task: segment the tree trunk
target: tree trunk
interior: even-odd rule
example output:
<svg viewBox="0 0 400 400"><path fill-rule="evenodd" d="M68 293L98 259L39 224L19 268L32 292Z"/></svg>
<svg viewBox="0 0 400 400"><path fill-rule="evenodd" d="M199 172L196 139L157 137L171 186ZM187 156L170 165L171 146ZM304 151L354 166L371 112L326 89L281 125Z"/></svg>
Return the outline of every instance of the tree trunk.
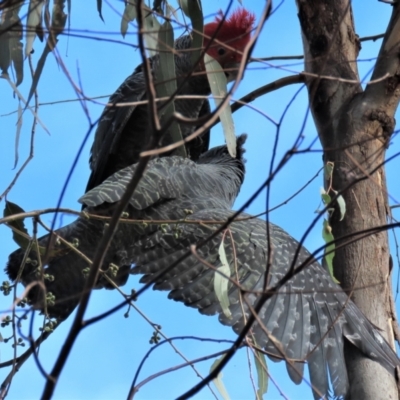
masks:
<svg viewBox="0 0 400 400"><path fill-rule="evenodd" d="M393 6L393 13L372 78L377 83L371 83L363 90L359 82L356 61L360 45L355 33L350 2L344 0L329 2L318 0L297 0L302 31L310 106L324 151L324 162L334 162L334 169L332 187L335 191L341 191L346 203L346 215L341 222L338 211L334 212L330 221L335 239L387 224L388 208L385 173L383 164L387 145L394 128L394 115L399 99L399 60L398 55L400 40L399 6ZM390 283L390 256L387 233L383 231L349 244L355 237L337 243L334 261L335 275L358 306L373 323L382 329L382 333L393 346L392 311L390 305L391 288ZM349 399L398 399L398 392L394 377L377 363L365 358L354 346L346 343L345 352L350 384Z"/></svg>

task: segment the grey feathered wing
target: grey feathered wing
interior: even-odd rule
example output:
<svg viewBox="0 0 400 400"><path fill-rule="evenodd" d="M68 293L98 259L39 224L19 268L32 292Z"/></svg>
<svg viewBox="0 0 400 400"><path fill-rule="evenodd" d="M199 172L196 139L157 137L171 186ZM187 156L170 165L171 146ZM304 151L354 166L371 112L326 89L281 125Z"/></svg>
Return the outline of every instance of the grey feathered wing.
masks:
<svg viewBox="0 0 400 400"><path fill-rule="evenodd" d="M95 133L94 141L91 149L90 166L92 172L86 188L86 192L101 184L108 177L122 169L138 162L140 153L147 148L151 134L149 123L148 108L147 104L131 104L146 100L146 84L142 65L139 65L130 76L129 75L107 102L111 104L105 108L100 118L98 127ZM184 99L175 101L176 110L185 116L191 118L201 118L211 113L209 101L205 99L195 100ZM186 144L186 150L192 160L197 160L201 154L209 149L210 129ZM179 94L207 95L210 91L206 78L189 78L189 84L185 85ZM200 126L181 125L183 137L187 136ZM183 36L175 43L184 48L192 43ZM171 144L172 140L168 131L160 143L164 146ZM150 67L157 65L157 57L149 59ZM163 156L171 155L171 153L164 153Z"/></svg>
<svg viewBox="0 0 400 400"><path fill-rule="evenodd" d="M189 209L196 213L206 200L213 208L225 204L230 207L240 187L243 177L242 146L246 137L243 135L238 138L237 159L231 159L225 146L214 148L204 154L196 163L190 160L175 156L151 160L126 210L132 219L177 220L186 218ZM93 218L80 217L72 223L55 231L57 235L74 245L72 248L54 237L49 245L49 235L44 236L38 240L40 248L50 248L42 273L55 278L43 280L47 292L52 292L56 299L56 305L48 305L49 316L65 320L77 304L85 284L83 271L90 266L89 262L76 253L75 248L92 261L104 231L106 221ZM126 224L120 223L113 240L105 256L102 270L107 271L111 262L120 267L114 279L117 285L123 285L128 278L130 265L132 261L131 248L136 241L154 233L159 229L159 224ZM118 172L87 193L80 199L89 213L111 216L116 202L120 200L137 166L133 165ZM29 255L30 262L21 269L25 253L24 249L19 249L10 254L6 270L9 277L15 281L22 270L20 279L25 286L32 282L41 281L42 274L39 268L39 259L34 246ZM42 310L44 294L39 285L35 285L28 294L30 301ZM232 166L232 176L224 180L224 186L219 185L221 171L230 171ZM100 277L96 288L111 287L106 280ZM216 194L214 200L212 194Z"/></svg>
<svg viewBox="0 0 400 400"><path fill-rule="evenodd" d="M89 179L86 190L87 191L95 187L101 183L112 174L120 169L137 162L140 151L145 147L147 138L146 133L148 125L147 112L147 106L126 105L123 103L132 103L140 101L144 99L145 91L145 83L141 64L120 86L114 94L110 97L108 102L110 105L105 108L100 118L98 127L96 131L93 144L91 149L90 166L92 173ZM132 123L127 128L127 124L132 119ZM126 133L123 131L127 129Z"/></svg>
<svg viewBox="0 0 400 400"><path fill-rule="evenodd" d="M308 362L315 400L325 395L329 398L331 382L334 397L345 396L348 390L348 381L343 352L343 337L351 342L370 358L377 361L392 373L400 361L387 342L321 266L311 258L311 263L297 273L264 304L258 315L262 323L253 325L252 332L258 345L264 348L274 361L285 358L293 361L287 363L288 374L295 383L300 383L303 377L304 361ZM238 276L241 289L248 292L240 302L239 288L229 282L229 294L231 318L224 314L214 290L214 279L216 272L192 255L156 280L154 289L170 291L168 297L198 309L201 313L209 315L218 314L221 323L231 326L239 334L263 290L267 260L266 221L254 219L235 222L229 226L230 234L225 234L224 245L231 272L230 277L235 280ZM165 232L158 232L136 243L134 274L144 274L141 281L146 283L185 254L189 246L207 238L219 225L180 223L175 229L170 228ZM269 224L273 260L268 288L274 287L288 272L299 243L279 227ZM197 255L215 267L221 266L218 250L222 240L222 233L197 250ZM233 214L225 209L208 209L195 213L186 219L190 221L224 221ZM295 265L298 269L311 255L301 246ZM243 214L239 218L249 217ZM230 233L234 239L232 245Z"/></svg>

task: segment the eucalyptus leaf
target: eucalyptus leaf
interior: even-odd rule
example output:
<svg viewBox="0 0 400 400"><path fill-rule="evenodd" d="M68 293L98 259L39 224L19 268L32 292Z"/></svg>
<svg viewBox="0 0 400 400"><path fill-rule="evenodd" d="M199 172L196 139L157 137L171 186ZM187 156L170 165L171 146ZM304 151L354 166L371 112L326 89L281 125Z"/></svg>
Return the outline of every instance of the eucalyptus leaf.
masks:
<svg viewBox="0 0 400 400"><path fill-rule="evenodd" d="M179 20L177 10L168 3L166 5L166 14L167 18L171 18L171 15L173 15L174 19L178 21Z"/></svg>
<svg viewBox="0 0 400 400"><path fill-rule="evenodd" d="M214 276L214 290L220 304L223 312L227 318L233 318L229 308L230 304L228 294L228 286L229 280L225 277L227 276L229 277L231 273L225 250L223 240L219 247L219 257L222 265L219 267L217 269Z"/></svg>
<svg viewBox="0 0 400 400"><path fill-rule="evenodd" d="M329 204L330 204L331 200L331 196L326 192L324 188L321 187L320 191L322 200L325 206Z"/></svg>
<svg viewBox="0 0 400 400"><path fill-rule="evenodd" d="M51 25L51 19L50 6L50 2L47 2L45 7L44 14L44 20L45 26L48 31L50 31Z"/></svg>
<svg viewBox="0 0 400 400"><path fill-rule="evenodd" d="M337 199L337 202L339 206L340 212L341 218L340 216L340 220L341 222L344 218L346 211L346 204L344 199L342 195L339 195Z"/></svg>
<svg viewBox="0 0 400 400"><path fill-rule="evenodd" d="M33 48L33 43L36 36L36 30L38 26L41 26L42 10L46 2L45 0L30 0L29 4L28 15L26 26L26 32L25 57L29 56L32 52Z"/></svg>
<svg viewBox="0 0 400 400"><path fill-rule="evenodd" d="M125 5L123 16L122 15L120 30L122 35L124 38L128 30L129 22L133 21L137 16L136 4L136 0L129 0Z"/></svg>
<svg viewBox="0 0 400 400"><path fill-rule="evenodd" d="M189 7L188 0L178 0L178 2L181 8L185 15L189 17Z"/></svg>
<svg viewBox="0 0 400 400"><path fill-rule="evenodd" d="M177 87L175 69L175 61L172 49L174 48L174 38L172 26L169 21L165 21L161 26L158 32L159 67L156 70L156 79L157 83L156 90L159 97L168 97L176 91Z"/></svg>
<svg viewBox="0 0 400 400"><path fill-rule="evenodd" d="M222 381L223 375L221 371L217 376L217 377L213 379L213 382L219 392L224 400L229 400L230 398L228 393ZM224 356L221 357L215 360L210 369L210 373L217 367L222 360L223 360Z"/></svg>
<svg viewBox="0 0 400 400"><path fill-rule="evenodd" d="M18 152L20 135L23 121L23 113L20 101L18 103L17 122L17 126L15 142L15 153L14 168L16 168L18 161L19 157L19 153Z"/></svg>
<svg viewBox="0 0 400 400"><path fill-rule="evenodd" d="M102 0L97 0L97 9L99 16L104 23L104 20L102 14Z"/></svg>
<svg viewBox="0 0 400 400"><path fill-rule="evenodd" d="M257 399L259 400L263 399L263 394L267 393L268 387L268 369L266 359L264 354L256 350L255 351L254 358L257 374L258 389L257 392Z"/></svg>
<svg viewBox="0 0 400 400"><path fill-rule="evenodd" d="M325 248L325 253L324 258L328 268L328 270L332 278L335 283L340 283L335 277L333 271L333 259L335 255L335 248L334 237L332 233L332 229L328 221L329 220L324 219L322 236L324 240L327 245Z"/></svg>
<svg viewBox="0 0 400 400"><path fill-rule="evenodd" d="M227 94L227 80L221 65L213 58L206 54L204 58L206 67L207 75L211 90L216 106L220 104ZM234 124L230 105L229 104L222 109L219 116L221 121L228 150L230 155L234 158L236 157L236 138Z"/></svg>
<svg viewBox="0 0 400 400"><path fill-rule="evenodd" d="M325 180L330 180L332 177L333 172L334 168L334 163L332 162L327 162L324 167L324 174Z"/></svg>
<svg viewBox="0 0 400 400"><path fill-rule="evenodd" d="M0 25L0 33L2 33L0 36L0 68L3 74L7 74L8 73L8 69L11 63L10 45L9 32L5 32L7 31L6 23L5 25L4 23Z"/></svg>
<svg viewBox="0 0 400 400"><path fill-rule="evenodd" d="M10 54L14 69L16 78L16 82L15 83L17 87L22 81L23 79L23 65L24 61L23 54L23 46L22 42L23 30L22 24L19 18L14 25L17 28L12 32L10 32Z"/></svg>
<svg viewBox="0 0 400 400"><path fill-rule="evenodd" d="M176 92L177 88L175 69L175 60L173 52L171 50L174 46L174 38L172 25L169 21L165 21L161 26L158 32L159 65L159 68L156 68L156 90L158 98L168 98ZM182 140L182 135L179 124L174 120L170 126L169 130L173 143L176 143ZM164 121L170 120L175 112L175 106L174 102L170 102L166 107L162 108L161 115ZM182 145L177 149L175 154L185 157L187 156L185 146Z"/></svg>
<svg viewBox="0 0 400 400"><path fill-rule="evenodd" d="M71 19L72 9L72 0L67 0L67 4L68 18L68 32L70 32Z"/></svg>
<svg viewBox="0 0 400 400"><path fill-rule="evenodd" d="M153 14L147 11L148 10L146 7L146 16L143 22L145 32L144 32L143 36L146 46L147 51L150 57L155 55L157 53L158 45L158 33L160 28L160 24Z"/></svg>
<svg viewBox="0 0 400 400"><path fill-rule="evenodd" d="M325 206L329 204L330 204L331 201L331 197L327 194L322 194L321 197Z"/></svg>
<svg viewBox="0 0 400 400"><path fill-rule="evenodd" d="M19 14L23 2L18 2L14 3L10 2L10 4L2 9L0 29L0 68L3 74L8 75L8 69L12 62L15 70L16 78L16 85L19 85L23 79L23 50L22 41L23 29Z"/></svg>
<svg viewBox="0 0 400 400"><path fill-rule="evenodd" d="M344 218L346 211L346 204L344 199L342 195L338 195L336 200L339 207L340 213L340 220L341 222ZM338 192L333 190L333 191L337 196Z"/></svg>
<svg viewBox="0 0 400 400"><path fill-rule="evenodd" d="M188 17L190 18L192 25L192 30L191 35L192 39L191 46L191 58L192 64L196 63L199 59L202 51L203 43L203 28L204 22L201 4L198 0L193 0L188 2Z"/></svg>
<svg viewBox="0 0 400 400"><path fill-rule="evenodd" d="M48 55L55 47L58 41L57 36L63 32L65 28L67 18L67 14L64 13L64 4L59 2L53 4L51 23L50 34L45 47L38 62L32 81L28 97L25 108L26 109L36 89L42 73Z"/></svg>

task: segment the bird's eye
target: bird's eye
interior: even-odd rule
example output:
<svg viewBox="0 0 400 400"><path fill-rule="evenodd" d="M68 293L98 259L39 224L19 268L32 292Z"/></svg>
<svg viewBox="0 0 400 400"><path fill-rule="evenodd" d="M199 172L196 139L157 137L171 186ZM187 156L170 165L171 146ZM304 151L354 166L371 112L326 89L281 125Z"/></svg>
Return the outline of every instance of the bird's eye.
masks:
<svg viewBox="0 0 400 400"><path fill-rule="evenodd" d="M223 56L226 52L227 51L223 48L219 48L218 51L218 55Z"/></svg>

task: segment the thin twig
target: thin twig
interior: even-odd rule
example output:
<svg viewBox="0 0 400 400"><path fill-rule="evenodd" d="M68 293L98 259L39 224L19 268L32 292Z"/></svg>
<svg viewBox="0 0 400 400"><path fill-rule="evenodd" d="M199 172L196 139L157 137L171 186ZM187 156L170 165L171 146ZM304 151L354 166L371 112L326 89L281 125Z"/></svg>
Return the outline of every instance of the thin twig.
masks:
<svg viewBox="0 0 400 400"><path fill-rule="evenodd" d="M51 373L51 379L47 380L42 396L46 400L52 397L57 382L75 341L83 326L83 319L88 304L92 289L97 281L100 268L103 262L104 257L119 223L120 218L136 188L145 170L150 159L150 156L143 156L139 160L134 173L121 199L117 204L109 224L105 232L98 245L89 274L86 281L85 287L74 321ZM147 92L150 124L153 130L148 148L154 148L157 144L164 131L159 124L156 104L154 100L156 96L149 64L146 57L144 42L142 33L143 29L142 0L137 0L137 9L139 28L139 46L142 57Z"/></svg>

